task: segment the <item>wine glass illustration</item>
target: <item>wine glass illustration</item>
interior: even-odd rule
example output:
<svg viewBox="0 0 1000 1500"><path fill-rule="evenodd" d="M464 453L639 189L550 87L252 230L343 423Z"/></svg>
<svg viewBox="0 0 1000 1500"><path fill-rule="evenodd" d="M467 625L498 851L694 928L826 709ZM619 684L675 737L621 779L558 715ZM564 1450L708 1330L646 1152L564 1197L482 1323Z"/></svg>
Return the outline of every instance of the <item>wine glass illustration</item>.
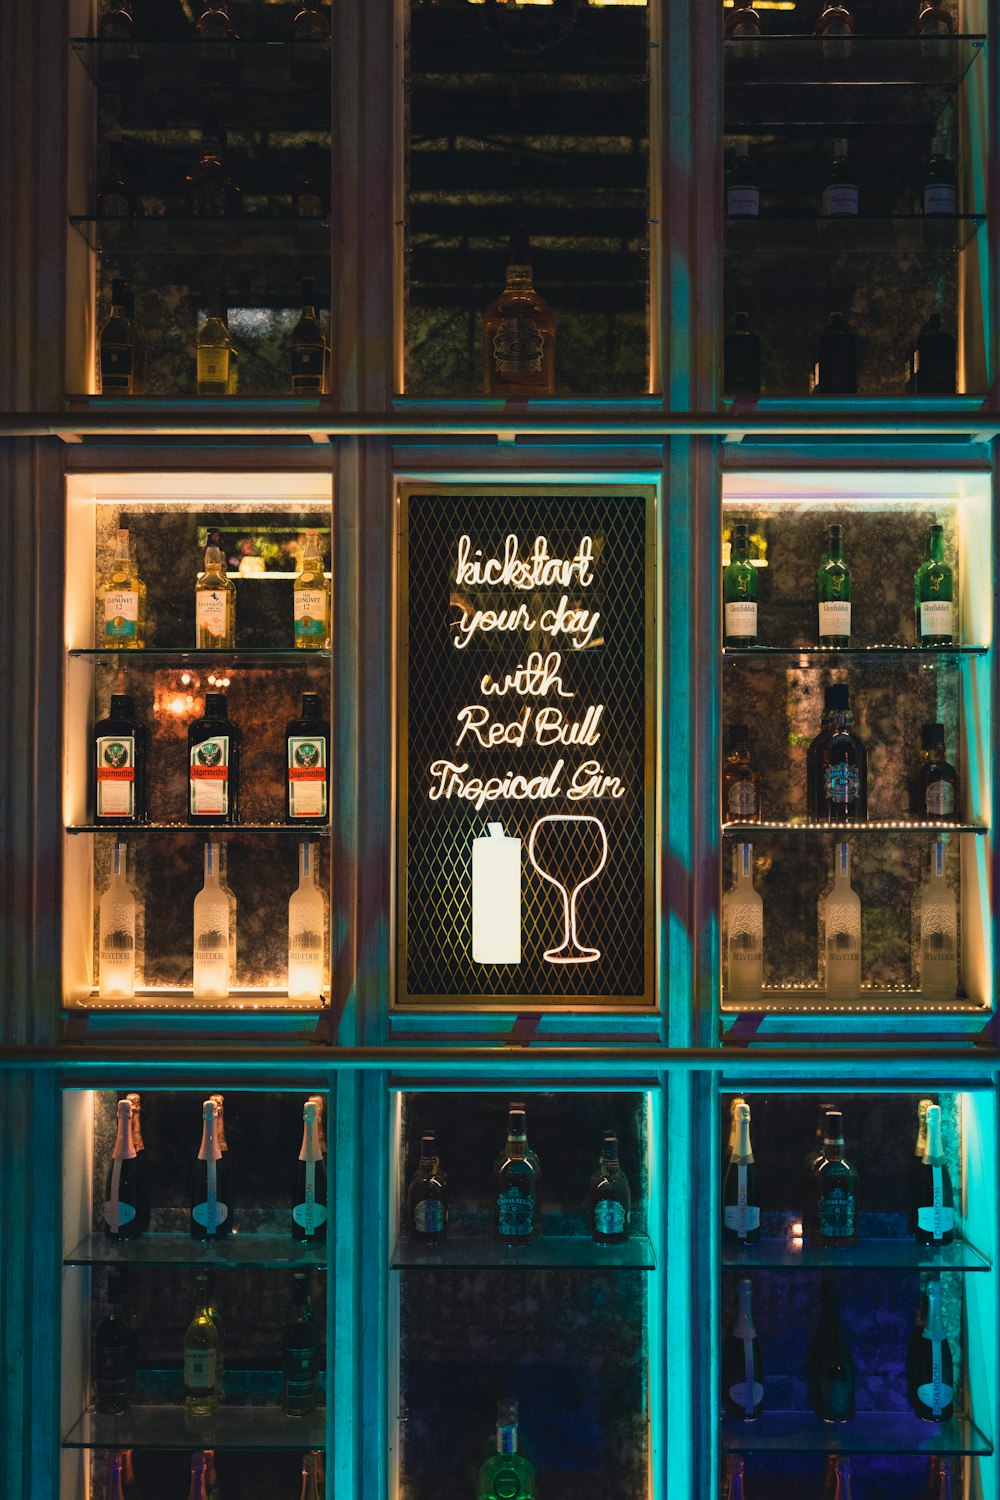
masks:
<svg viewBox="0 0 1000 1500"><path fill-rule="evenodd" d="M579 892L598 877L608 861L608 841L603 822L595 816L579 814L553 815L542 816L532 828L528 848L529 859L540 875L558 888L562 895L564 908L564 939L560 945L545 951L544 958L551 963L588 963L597 961L601 956L600 950L581 945L578 938L576 905ZM571 888L558 871L576 853L584 870L590 869Z"/></svg>

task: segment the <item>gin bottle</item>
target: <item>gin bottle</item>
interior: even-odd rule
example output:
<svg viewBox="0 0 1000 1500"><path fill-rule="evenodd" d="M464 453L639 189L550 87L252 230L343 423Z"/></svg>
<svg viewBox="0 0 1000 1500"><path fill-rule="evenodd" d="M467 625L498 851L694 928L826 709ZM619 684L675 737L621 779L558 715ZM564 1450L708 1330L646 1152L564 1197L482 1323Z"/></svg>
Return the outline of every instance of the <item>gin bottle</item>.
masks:
<svg viewBox="0 0 1000 1500"><path fill-rule="evenodd" d="M294 629L295 647L301 649L321 649L330 645L330 584L324 573L321 549L317 530L307 530L301 561L301 567L293 587Z"/></svg>
<svg viewBox="0 0 1000 1500"><path fill-rule="evenodd" d="M495 1173L494 1184L494 1230L497 1238L512 1246L526 1244L541 1233L540 1206L538 1200L538 1172L535 1164L529 1157L524 1110L511 1108L509 1118L506 1145Z"/></svg>
<svg viewBox="0 0 1000 1500"><path fill-rule="evenodd" d="M556 320L552 311L534 289L528 234L525 226L515 226L511 233L505 289L486 310L483 323L484 391L486 395L511 396L549 396L554 392Z"/></svg>
<svg viewBox="0 0 1000 1500"><path fill-rule="evenodd" d="M752 1285L749 1279L741 1279L737 1285L737 1308L733 1324L727 1336L723 1357L723 1406L727 1416L744 1421L754 1421L762 1412L764 1393L759 1346L752 1315Z"/></svg>
<svg viewBox="0 0 1000 1500"><path fill-rule="evenodd" d="M316 882L318 845L303 842L299 846L299 885L288 901L288 996L291 1000L320 1002L323 992L326 915L323 895Z"/></svg>
<svg viewBox="0 0 1000 1500"><path fill-rule="evenodd" d="M725 1242L742 1246L757 1242L760 1237L760 1212L756 1171L750 1136L751 1108L744 1102L738 1102L735 1109L736 1136L733 1142L723 1184L723 1212L722 1235Z"/></svg>
<svg viewBox="0 0 1000 1500"><path fill-rule="evenodd" d="M209 840L204 848L204 885L194 900L193 923L193 995L196 1000L214 1000L227 998L230 991L231 976L230 929L230 910L228 898L221 886L219 874L219 846Z"/></svg>
<svg viewBox="0 0 1000 1500"><path fill-rule="evenodd" d="M952 644L955 636L953 593L953 569L944 559L944 545L943 526L935 522L929 529L924 558L914 574L915 623L917 644L921 646L947 646Z"/></svg>
<svg viewBox="0 0 1000 1500"><path fill-rule="evenodd" d="M929 878L921 890L919 916L920 938L920 993L923 998L935 1000L953 1000L958 990L958 928L956 899L946 880L944 870L944 842L939 840L932 845Z"/></svg>
<svg viewBox="0 0 1000 1500"><path fill-rule="evenodd" d="M488 1459L480 1468L478 1486L478 1500L534 1500L535 1488L534 1466L518 1451L518 1409L516 1401L504 1400L498 1403L496 1434L496 1454Z"/></svg>
<svg viewBox="0 0 1000 1500"><path fill-rule="evenodd" d="M318 1096L310 1096L303 1106L303 1134L296 1169L291 1232L294 1239L314 1242L325 1238L328 1214L327 1177L321 1129L322 1102Z"/></svg>
<svg viewBox="0 0 1000 1500"><path fill-rule="evenodd" d="M763 982L763 901L753 885L753 844L737 843L734 853L735 882L723 897L722 913L725 951L728 965L728 998L732 1001L759 1001Z"/></svg>
<svg viewBox="0 0 1000 1500"><path fill-rule="evenodd" d="M835 874L833 886L822 899L825 931L825 971L826 991L829 996L858 998L861 982L861 902L850 881L850 846L845 840L835 845Z"/></svg>
<svg viewBox="0 0 1000 1500"><path fill-rule="evenodd" d="M115 554L110 569L104 580L104 646L122 650L142 650L145 643L146 587L130 557L129 530L118 529Z"/></svg>
<svg viewBox="0 0 1000 1500"><path fill-rule="evenodd" d="M99 909L99 994L102 999L132 999L135 993L135 958L136 900L126 881L127 845L116 841L114 845L112 875L108 888L101 897Z"/></svg>

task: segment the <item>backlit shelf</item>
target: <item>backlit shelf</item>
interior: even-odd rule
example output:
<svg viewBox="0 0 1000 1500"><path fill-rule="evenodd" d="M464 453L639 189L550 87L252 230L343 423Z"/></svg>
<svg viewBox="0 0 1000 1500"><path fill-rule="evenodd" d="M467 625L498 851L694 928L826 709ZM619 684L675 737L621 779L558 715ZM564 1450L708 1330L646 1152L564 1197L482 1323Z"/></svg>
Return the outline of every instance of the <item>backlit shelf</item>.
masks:
<svg viewBox="0 0 1000 1500"><path fill-rule="evenodd" d="M945 1423L924 1422L909 1411L860 1411L850 1422L827 1424L808 1411L766 1411L755 1421L743 1422L727 1418L722 1421L722 1447L727 1452L763 1454L828 1453L884 1455L990 1455L993 1444L965 1414L959 1413Z"/></svg>
<svg viewBox="0 0 1000 1500"><path fill-rule="evenodd" d="M164 1012L187 1012L199 1015L223 1015L237 1013L318 1013L329 998L328 990L322 998L293 999L282 989L234 987L227 998L208 1000L196 998L190 988L172 988L137 987L135 996L125 999L102 998L94 991L83 997L65 999L66 1010L97 1014L158 1014ZM129 830L122 830L126 838Z"/></svg>
<svg viewBox="0 0 1000 1500"><path fill-rule="evenodd" d="M285 1236L261 1234L232 1234L219 1241L197 1241L184 1233L146 1234L137 1240L117 1242L102 1234L88 1234L62 1262L66 1266L189 1267L211 1266L280 1269L325 1268L327 1263L326 1241L308 1243Z"/></svg>
<svg viewBox="0 0 1000 1500"><path fill-rule="evenodd" d="M839 253L934 254L957 253L969 244L986 219L978 213L938 218L918 215L830 218L817 216L788 218L727 218L725 222L725 249L745 256L760 253Z"/></svg>
<svg viewBox="0 0 1000 1500"><path fill-rule="evenodd" d="M325 1446L326 1418L322 1410L305 1417L288 1418L278 1406L229 1406L222 1404L210 1418L186 1420L183 1405L135 1405L122 1417L98 1415L92 1408L83 1413L62 1438L63 1448L123 1448L190 1449L201 1446L217 1449L269 1449L302 1451Z"/></svg>
<svg viewBox="0 0 1000 1500"><path fill-rule="evenodd" d="M726 661L748 660L756 662L771 660L793 659L798 664L813 666L828 666L838 661L863 661L880 660L905 661L913 665L926 665L932 667L942 662L947 663L965 658L985 656L990 648L985 645L970 645L943 647L919 647L915 645L876 643L871 645L842 647L812 645L796 645L739 647L723 647L723 656Z"/></svg>
<svg viewBox="0 0 1000 1500"><path fill-rule="evenodd" d="M722 824L722 835L750 840L755 833L774 832L810 835L833 834L845 838L874 833L897 832L911 834L967 833L984 836L989 830L988 825L980 822L956 822L909 819L872 819L854 822L821 822L800 818L790 820L763 820L757 823L729 822Z"/></svg>
<svg viewBox="0 0 1000 1500"><path fill-rule="evenodd" d="M583 1236L543 1236L524 1246L511 1246L486 1238L450 1238L441 1246L422 1244L402 1239L397 1242L391 1265L393 1270L512 1269L621 1270L646 1271L656 1269L652 1243L647 1235L639 1234L618 1245L600 1245Z"/></svg>
<svg viewBox="0 0 1000 1500"><path fill-rule="evenodd" d="M70 216L70 222L95 252L120 257L214 255L258 257L303 256L317 257L330 254L330 223L320 219L254 214L212 219L173 214L140 218Z"/></svg>
<svg viewBox="0 0 1000 1500"><path fill-rule="evenodd" d="M102 824L83 823L66 825L67 834L108 834L120 839L126 839L134 835L173 834L187 833L196 836L210 837L215 841L250 835L285 835L298 838L328 838L331 832L330 825L295 826L277 823L261 824L246 823L213 825L207 824L193 825L187 822L177 821L115 826Z"/></svg>
<svg viewBox="0 0 1000 1500"><path fill-rule="evenodd" d="M107 647L103 648L74 648L69 651L70 658L123 667L160 669L173 666L216 666L256 668L299 666L307 668L312 665L329 663L332 657L329 648L304 650L284 647L237 648L229 650L161 647L129 650ZM266 573L256 578L267 578Z"/></svg>
<svg viewBox="0 0 1000 1500"><path fill-rule="evenodd" d="M756 1000L731 999L724 991L720 1009L727 1015L834 1015L863 1016L871 1014L890 1014L903 1015L980 1014L989 1009L983 1003L964 997L933 999L908 986L864 986L853 996L830 995L819 985L788 984L784 985L765 985Z"/></svg>
<svg viewBox="0 0 1000 1500"><path fill-rule="evenodd" d="M938 1247L920 1244L912 1239L861 1239L855 1246L840 1250L816 1247L800 1240L784 1237L762 1240L743 1249L727 1244L722 1248L722 1269L729 1271L773 1270L778 1271L815 1271L839 1269L911 1272L926 1271L981 1272L990 1270L990 1261L965 1241L956 1239L951 1244Z"/></svg>

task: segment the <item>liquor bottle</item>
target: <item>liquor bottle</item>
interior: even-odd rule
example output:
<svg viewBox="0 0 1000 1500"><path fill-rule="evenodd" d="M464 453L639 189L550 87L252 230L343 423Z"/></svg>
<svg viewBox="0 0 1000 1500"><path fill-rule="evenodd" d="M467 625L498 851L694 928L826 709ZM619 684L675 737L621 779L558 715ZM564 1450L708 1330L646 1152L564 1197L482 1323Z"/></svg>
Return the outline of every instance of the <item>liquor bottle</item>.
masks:
<svg viewBox="0 0 1000 1500"><path fill-rule="evenodd" d="M131 1128L131 1106L126 1098L117 1102L117 1132L107 1179L107 1197L103 1211L106 1237L120 1241L138 1239L142 1233L136 1157Z"/></svg>
<svg viewBox="0 0 1000 1500"><path fill-rule="evenodd" d="M307 1276L303 1271L293 1274L293 1315L286 1328L283 1347L283 1409L286 1416L297 1417L309 1415L317 1408L317 1374L319 1362L319 1336L311 1308Z"/></svg>
<svg viewBox="0 0 1000 1500"><path fill-rule="evenodd" d="M928 1480L921 1500L952 1500L953 1493L952 1480L953 1468L951 1459L932 1455L929 1461Z"/></svg>
<svg viewBox="0 0 1000 1500"><path fill-rule="evenodd" d="M921 204L924 216L943 217L954 217L957 212L957 176L954 164L946 155L944 137L934 136L931 143L930 159L924 165L922 177Z"/></svg>
<svg viewBox="0 0 1000 1500"><path fill-rule="evenodd" d="M834 823L851 823L867 821L867 752L863 743L852 728L854 718L849 705L849 690L847 684L837 683L830 686L828 696L830 705L828 729L821 732L815 758L818 820Z"/></svg>
<svg viewBox="0 0 1000 1500"><path fill-rule="evenodd" d="M131 328L133 344L133 372L132 391L133 395L145 394L145 344L141 336L136 320L136 293L133 285L126 284L125 311Z"/></svg>
<svg viewBox="0 0 1000 1500"><path fill-rule="evenodd" d="M740 1107L747 1106L747 1100L742 1096L734 1096L730 1102L730 1124L727 1151L729 1158L733 1154L739 1134L739 1123L738 1118Z"/></svg>
<svg viewBox="0 0 1000 1500"><path fill-rule="evenodd" d="M331 33L330 24L320 0L302 0L301 7L293 17L292 26L292 40L296 42L328 41Z"/></svg>
<svg viewBox="0 0 1000 1500"><path fill-rule="evenodd" d="M726 1454L722 1495L723 1500L746 1500L747 1494L744 1481L745 1475L745 1457L741 1455Z"/></svg>
<svg viewBox="0 0 1000 1500"><path fill-rule="evenodd" d="M518 1450L518 1402L511 1400L501 1400L498 1404L496 1431L496 1454L488 1458L480 1468L478 1483L478 1500L534 1500L535 1488L535 1475L533 1466Z"/></svg>
<svg viewBox="0 0 1000 1500"><path fill-rule="evenodd" d="M524 225L512 228L504 291L487 308L483 321L484 391L487 396L548 396L554 393L556 320L552 311L534 289L528 234Z"/></svg>
<svg viewBox="0 0 1000 1500"><path fill-rule="evenodd" d="M947 759L943 723L930 723L922 727L922 763L913 783L911 803L911 811L921 818L945 821L958 821L960 806L958 773Z"/></svg>
<svg viewBox="0 0 1000 1500"><path fill-rule="evenodd" d="M113 863L111 879L99 905L99 996L103 999L133 999L135 992L135 957L136 901L126 882L127 845L116 840L113 851Z"/></svg>
<svg viewBox="0 0 1000 1500"><path fill-rule="evenodd" d="M122 141L114 140L109 143L107 167L98 187L95 208L97 217L123 219L143 217L144 211L142 201L125 175Z"/></svg>
<svg viewBox="0 0 1000 1500"><path fill-rule="evenodd" d="M831 1459L832 1475L832 1482L830 1490L830 1500L852 1500L853 1495L850 1459L845 1457L836 1456Z"/></svg>
<svg viewBox="0 0 1000 1500"><path fill-rule="evenodd" d="M125 1274L122 1269L111 1267L108 1272L107 1289L107 1310L95 1332L95 1409L99 1415L120 1416L128 1411L134 1379L135 1355L135 1338L125 1309L126 1287Z"/></svg>
<svg viewBox="0 0 1000 1500"><path fill-rule="evenodd" d="M209 0L208 4L204 6L195 28L197 37L202 41L234 42L239 39L232 25L228 13L227 4L222 0Z"/></svg>
<svg viewBox="0 0 1000 1500"><path fill-rule="evenodd" d="M104 395L127 396L134 394L134 331L126 313L126 282L121 278L113 278L110 313L99 333L99 353L100 393Z"/></svg>
<svg viewBox="0 0 1000 1500"><path fill-rule="evenodd" d="M125 1096L130 1106L130 1117L132 1140L134 1152L134 1168L137 1179L137 1196L140 1222L144 1233L150 1229L151 1209L151 1194L149 1171L141 1125L141 1096L136 1092L130 1092Z"/></svg>
<svg viewBox="0 0 1000 1500"><path fill-rule="evenodd" d="M129 530L120 528L117 533L115 554L104 580L104 646L119 649L144 649L145 643L146 587L130 557Z"/></svg>
<svg viewBox="0 0 1000 1500"><path fill-rule="evenodd" d="M206 316L198 331L196 353L197 396L223 396L230 393L230 368L232 345L229 333L221 288L213 288L209 294Z"/></svg>
<svg viewBox="0 0 1000 1500"><path fill-rule="evenodd" d="M441 1170L435 1132L422 1134L419 1163L407 1187L407 1231L410 1238L419 1243L441 1244L447 1237L449 1207L446 1175Z"/></svg>
<svg viewBox="0 0 1000 1500"><path fill-rule="evenodd" d="M218 1339L216 1361L216 1391L219 1399L223 1399L225 1363L224 1354L225 1344L224 1323L219 1311L213 1270L209 1267L206 1271L207 1287L205 1307L217 1331ZM215 1473L214 1450L205 1450L207 1461L207 1479L210 1496L218 1493L218 1483ZM221 1119L221 1107L217 1120L217 1128ZM212 1097L221 1100L221 1095Z"/></svg>
<svg viewBox="0 0 1000 1500"><path fill-rule="evenodd" d="M759 336L751 330L748 313L738 311L734 316L732 330L725 335L723 356L724 360L723 380L724 390L726 394L760 394L762 378L761 343Z"/></svg>
<svg viewBox="0 0 1000 1500"><path fill-rule="evenodd" d="M330 724L322 715L322 701L319 693L303 692L300 718L288 722L285 733L286 753L285 823L318 826L327 823L329 814L330 738Z"/></svg>
<svg viewBox="0 0 1000 1500"><path fill-rule="evenodd" d="M850 643L852 618L852 572L844 560L843 529L838 523L827 526L826 545L817 571L816 592L818 615L818 638L820 646L847 647Z"/></svg>
<svg viewBox="0 0 1000 1500"><path fill-rule="evenodd" d="M323 220L329 217L330 175L329 157L315 143L310 143L304 149L301 168L292 185L292 210L294 217ZM315 284L313 278L306 278L303 283L303 303L308 306L315 306ZM310 295L305 294L307 281L310 288Z"/></svg>
<svg viewBox="0 0 1000 1500"><path fill-rule="evenodd" d="M196 642L198 649L232 650L235 646L235 611L236 597L235 582L226 576L224 555L221 549L219 534L213 531L209 536L204 558L204 571L197 575L195 590Z"/></svg>
<svg viewBox="0 0 1000 1500"><path fill-rule="evenodd" d="M188 729L189 787L188 822L194 824L232 825L239 822L241 730L228 716L226 696L220 693L206 693L204 716L191 722Z"/></svg>
<svg viewBox="0 0 1000 1500"><path fill-rule="evenodd" d="M204 1100L202 1138L193 1175L191 1195L190 1230L191 1238L196 1240L223 1239L233 1231L233 1221L229 1165L220 1147L217 1129L217 1105L213 1098Z"/></svg>
<svg viewBox="0 0 1000 1500"><path fill-rule="evenodd" d="M744 1246L757 1242L760 1237L760 1205L757 1187L757 1177L750 1137L750 1107L744 1102L736 1108L737 1136L732 1148L723 1183L723 1218L722 1233L724 1242Z"/></svg>
<svg viewBox="0 0 1000 1500"><path fill-rule="evenodd" d="M819 806L822 789L822 784L819 774L820 757L825 744L832 732L831 721L838 699L833 690L839 684L828 684L824 690L824 705L819 733L810 744L807 751L806 788L807 794L807 816L814 821L819 818Z"/></svg>
<svg viewBox="0 0 1000 1500"><path fill-rule="evenodd" d="M116 1450L109 1453L107 1464L107 1475L106 1490L107 1500L125 1500L126 1493L124 1479L124 1473L125 1455L123 1450Z"/></svg>
<svg viewBox="0 0 1000 1500"><path fill-rule="evenodd" d="M845 36L854 34L854 20L849 10L837 0L825 0L814 31L814 35Z"/></svg>
<svg viewBox="0 0 1000 1500"><path fill-rule="evenodd" d="M223 159L226 137L215 115L207 115L203 124L200 160L187 175L186 180L190 213L193 217L216 219L239 216L242 212L242 194L240 189L227 174Z"/></svg>
<svg viewBox="0 0 1000 1500"><path fill-rule="evenodd" d="M748 739L748 727L744 724L731 724L728 729L726 756L722 772L722 822L759 823L761 815L760 790L760 774L752 767Z"/></svg>
<svg viewBox="0 0 1000 1500"><path fill-rule="evenodd" d="M958 928L956 899L945 878L944 865L944 843L938 839L932 846L929 879L920 892L919 928L920 936L920 994L925 999L954 999L958 990Z"/></svg>
<svg viewBox="0 0 1000 1500"><path fill-rule="evenodd" d="M757 644L757 598L758 590L757 571L749 561L749 528L747 523L736 522L731 528L730 547L730 560L723 572L724 627L723 636L725 647L749 647Z"/></svg>
<svg viewBox="0 0 1000 1500"><path fill-rule="evenodd" d="M230 396L238 395L239 377L239 349L233 337L230 327L228 308L223 300L221 312L222 320L224 325L228 342L228 372L226 394Z"/></svg>
<svg viewBox="0 0 1000 1500"><path fill-rule="evenodd" d="M121 1493L124 1500L140 1500L139 1493L134 1470L133 1449L129 1447L121 1450L122 1466L121 1472L122 1480L122 1488Z"/></svg>
<svg viewBox="0 0 1000 1500"><path fill-rule="evenodd" d="M535 1166L528 1158L525 1111L512 1108L509 1113L506 1146L494 1176L494 1230L497 1237L511 1246L525 1244L541 1233L540 1205L538 1199L538 1176Z"/></svg>
<svg viewBox="0 0 1000 1500"><path fill-rule="evenodd" d="M944 559L944 545L943 526L936 522L929 529L924 558L914 574L915 618L917 644L921 646L950 646L954 640L953 569Z"/></svg>
<svg viewBox="0 0 1000 1500"><path fill-rule="evenodd" d="M145 823L148 817L147 790L147 772L149 737L145 726L138 722L133 697L123 694L112 694L108 716L95 724L92 731L91 780L91 800L95 823L111 826L132 826Z"/></svg>
<svg viewBox="0 0 1000 1500"><path fill-rule="evenodd" d="M107 0L107 6L98 23L97 30L98 39L102 41L131 41L134 37L134 22L130 7L130 0Z"/></svg>
<svg viewBox="0 0 1000 1500"><path fill-rule="evenodd" d="M595 1243L607 1245L621 1244L628 1239L630 1226L631 1192L628 1178L620 1167L618 1138L614 1133L605 1132L598 1167L591 1181L590 1217L592 1238Z"/></svg>
<svg viewBox="0 0 1000 1500"><path fill-rule="evenodd" d="M291 393L296 396L317 396L323 393L327 349L326 340L316 312L315 299L315 282L313 278L304 278L302 284L302 306L300 316L291 333L290 342Z"/></svg>
<svg viewBox="0 0 1000 1500"><path fill-rule="evenodd" d="M915 1219L914 1235L918 1243L937 1246L950 1244L954 1237L954 1205L952 1185L942 1146L941 1123L941 1108L931 1103L926 1110L926 1144L923 1156L917 1166L914 1195Z"/></svg>
<svg viewBox="0 0 1000 1500"><path fill-rule="evenodd" d="M229 903L220 881L218 844L208 841L204 850L204 885L195 898L193 912L193 998L197 1000L216 1000L228 998L233 969L230 942L230 912Z"/></svg>
<svg viewBox="0 0 1000 1500"><path fill-rule="evenodd" d="M924 1098L919 1101L917 1110L918 1126L914 1152L909 1165L907 1190L908 1208L908 1229L911 1234L916 1235L918 1201L922 1195L924 1178L923 1162L927 1147L927 1112L933 1102L930 1098Z"/></svg>
<svg viewBox="0 0 1000 1500"><path fill-rule="evenodd" d="M805 1206L802 1228L804 1238L811 1240L813 1236L813 1228L811 1218L812 1196L811 1192L812 1172L817 1163L823 1158L824 1152L825 1120L828 1112L836 1112L836 1104L831 1101L821 1101L818 1106L817 1121L813 1145L803 1161L804 1184L803 1201Z"/></svg>
<svg viewBox="0 0 1000 1500"><path fill-rule="evenodd" d="M318 845L305 842L299 844L299 885L288 901L288 998L294 1001L319 1003L323 995L326 916L324 897L317 884L318 862Z"/></svg>
<svg viewBox="0 0 1000 1500"><path fill-rule="evenodd" d="M939 1423L950 1419L954 1409L954 1381L952 1353L943 1327L940 1279L928 1280L926 1295L926 1317L922 1317L923 1305L919 1310L909 1345L907 1359L907 1395L910 1406L917 1416L926 1421Z"/></svg>
<svg viewBox="0 0 1000 1500"><path fill-rule="evenodd" d="M726 1337L722 1361L723 1405L726 1416L744 1421L754 1421L762 1412L764 1394L758 1338L753 1324L751 1300L752 1285L749 1279L741 1279L737 1285L737 1307L733 1324Z"/></svg>
<svg viewBox="0 0 1000 1500"><path fill-rule="evenodd" d="M300 569L293 586L294 632L295 647L299 649L321 649L330 645L331 629L331 584L325 577L318 531L310 528L306 533L302 552Z"/></svg>
<svg viewBox="0 0 1000 1500"><path fill-rule="evenodd" d="M761 33L761 19L751 0L735 0L734 7L726 22L725 28L727 36L738 37L758 37Z"/></svg>
<svg viewBox="0 0 1000 1500"><path fill-rule="evenodd" d="M918 14L913 29L915 34L923 36L947 36L953 34L954 28L950 14L938 0L919 0Z"/></svg>
<svg viewBox="0 0 1000 1500"><path fill-rule="evenodd" d="M763 983L763 901L753 884L753 845L739 841L734 850L734 884L723 896L724 949L727 957L727 994L730 1001L759 1002Z"/></svg>
<svg viewBox="0 0 1000 1500"><path fill-rule="evenodd" d="M311 1096L303 1105L303 1135L296 1165L293 1204L291 1212L291 1232L293 1239L312 1242L325 1239L328 1215L327 1175L320 1128L320 1104L317 1098Z"/></svg>
<svg viewBox="0 0 1000 1500"><path fill-rule="evenodd" d="M827 996L858 999L861 982L861 901L850 882L850 845L845 841L838 841L835 846L835 872L833 885L821 899L825 936L825 986Z"/></svg>
<svg viewBox="0 0 1000 1500"><path fill-rule="evenodd" d="M183 1346L185 1416L189 1418L204 1418L213 1415L218 1401L218 1355L220 1344L219 1334L208 1308L208 1275L199 1272L195 1278L196 1288L195 1313L184 1335ZM192 1487L197 1462L203 1488L200 1492L204 1497L205 1457L202 1453L192 1456Z"/></svg>
<svg viewBox="0 0 1000 1500"><path fill-rule="evenodd" d="M210 1500L208 1488L208 1472L207 1451L200 1451L191 1454L191 1476L188 1500ZM207 1412L191 1412L190 1415L210 1415L215 1408L214 1400L212 1405ZM185 1353L185 1371L187 1362Z"/></svg>
<svg viewBox="0 0 1000 1500"><path fill-rule="evenodd" d="M907 394L954 394L957 390L957 347L955 338L942 327L941 314L933 312L923 326L909 357L906 374Z"/></svg>
<svg viewBox="0 0 1000 1500"><path fill-rule="evenodd" d="M823 217L856 217L859 212L859 194L858 179L849 162L847 141L843 137L834 140L832 157L822 187L820 212ZM827 11L841 8L829 5Z"/></svg>
<svg viewBox="0 0 1000 1500"><path fill-rule="evenodd" d="M313 1450L303 1454L301 1462L302 1482L300 1494L300 1500L321 1500L325 1492L325 1483L323 1474L322 1453L317 1450Z"/></svg>
<svg viewBox="0 0 1000 1500"><path fill-rule="evenodd" d="M858 1241L858 1178L856 1170L845 1158L842 1116L839 1111L828 1111L825 1118L823 1153L812 1169L810 1184L810 1237L813 1244L826 1248L850 1247Z"/></svg>
<svg viewBox="0 0 1000 1500"><path fill-rule="evenodd" d="M843 313L831 312L827 325L820 335L817 358L813 373L813 393L818 395L841 394L853 394L857 392L857 354L856 341L848 329Z"/></svg>
<svg viewBox="0 0 1000 1500"><path fill-rule="evenodd" d="M214 1449L207 1448L203 1450L205 1461L205 1471L206 1489L208 1500L220 1500L221 1493L216 1470Z"/></svg>
<svg viewBox="0 0 1000 1500"><path fill-rule="evenodd" d="M529 1144L525 1150L525 1158L534 1169L536 1176L536 1195L540 1185L541 1171L539 1160L537 1155ZM526 1109L524 1101L510 1101L508 1108L508 1135L511 1121L511 1116L515 1114L526 1115ZM498 1170L506 1158L506 1137L503 1145L496 1155L493 1164L494 1174Z"/></svg>
<svg viewBox="0 0 1000 1500"><path fill-rule="evenodd" d="M807 1379L809 1397L813 1410L822 1421L832 1424L852 1419L855 1411L855 1378L853 1361L842 1326L840 1293L831 1277L825 1275L822 1279L820 1317L811 1339L808 1352Z"/></svg>
<svg viewBox="0 0 1000 1500"><path fill-rule="evenodd" d="M757 175L751 165L749 155L749 141L745 136L736 139L735 152L726 177L725 196L725 211L728 218L758 217L760 210L760 191Z"/></svg>

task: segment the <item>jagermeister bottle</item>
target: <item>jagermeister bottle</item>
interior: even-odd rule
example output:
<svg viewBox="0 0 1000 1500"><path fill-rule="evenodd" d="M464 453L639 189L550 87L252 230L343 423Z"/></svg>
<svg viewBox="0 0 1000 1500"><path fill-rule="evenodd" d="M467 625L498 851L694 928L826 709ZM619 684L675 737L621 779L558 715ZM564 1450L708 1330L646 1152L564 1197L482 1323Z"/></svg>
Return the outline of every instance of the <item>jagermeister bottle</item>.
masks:
<svg viewBox="0 0 1000 1500"><path fill-rule="evenodd" d="M843 527L837 523L827 526L826 543L817 572L816 589L818 616L818 641L821 646L846 647L850 644L852 618L852 604L851 571L844 558Z"/></svg>
<svg viewBox="0 0 1000 1500"><path fill-rule="evenodd" d="M96 824L112 826L140 825L148 821L147 767L150 737L145 726L137 720L134 698L125 694L112 694L108 716L94 724L92 733L90 802Z"/></svg>
<svg viewBox="0 0 1000 1500"><path fill-rule="evenodd" d="M729 647L749 647L757 644L757 570L752 566L749 556L749 528L746 523L738 522L732 526L730 542L730 559L723 572L724 629L724 646Z"/></svg>
<svg viewBox="0 0 1000 1500"><path fill-rule="evenodd" d="M916 643L920 646L947 646L953 644L955 635L953 589L953 570L944 558L944 540L943 525L935 523L929 529L924 558L914 574Z"/></svg>
<svg viewBox="0 0 1000 1500"><path fill-rule="evenodd" d="M188 823L224 825L239 823L241 732L237 724L228 717L226 695L218 693L206 693L204 717L191 721L188 733L189 780Z"/></svg>
<svg viewBox="0 0 1000 1500"><path fill-rule="evenodd" d="M496 1236L510 1245L526 1244L541 1233L538 1170L528 1146L524 1108L510 1107L506 1144L496 1168L494 1183L494 1228Z"/></svg>
<svg viewBox="0 0 1000 1500"><path fill-rule="evenodd" d="M329 815L330 753L330 724L323 716L322 700L318 693L303 692L301 717L286 724L286 735L285 823L318 826L327 823Z"/></svg>
<svg viewBox="0 0 1000 1500"><path fill-rule="evenodd" d="M535 1492L535 1478L533 1465L518 1451L518 1407L516 1401L503 1400L498 1403L496 1434L496 1452L480 1468L477 1494L479 1500L533 1500Z"/></svg>

